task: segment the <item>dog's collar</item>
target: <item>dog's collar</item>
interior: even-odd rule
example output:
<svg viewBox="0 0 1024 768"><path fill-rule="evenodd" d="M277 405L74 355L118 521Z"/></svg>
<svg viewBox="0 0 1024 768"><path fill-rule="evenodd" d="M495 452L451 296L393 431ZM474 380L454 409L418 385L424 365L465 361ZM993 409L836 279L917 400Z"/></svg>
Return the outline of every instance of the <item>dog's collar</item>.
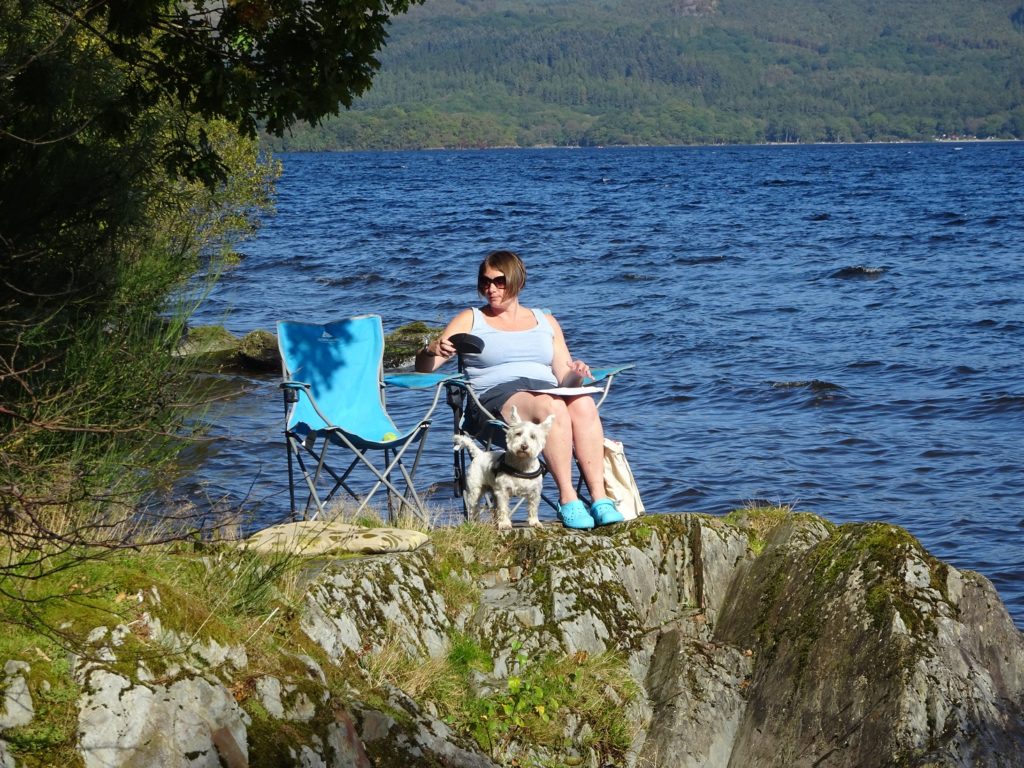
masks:
<svg viewBox="0 0 1024 768"><path fill-rule="evenodd" d="M506 452L503 452L495 470L496 473L506 474L523 479L534 479L542 476L548 470L542 462L537 469L531 472L524 472L513 467L505 461Z"/></svg>

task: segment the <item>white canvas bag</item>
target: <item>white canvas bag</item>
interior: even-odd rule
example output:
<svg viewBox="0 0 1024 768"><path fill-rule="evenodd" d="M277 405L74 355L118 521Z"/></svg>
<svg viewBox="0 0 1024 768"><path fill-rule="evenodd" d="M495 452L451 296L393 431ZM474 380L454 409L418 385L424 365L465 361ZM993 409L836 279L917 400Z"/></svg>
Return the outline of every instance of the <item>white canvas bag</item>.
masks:
<svg viewBox="0 0 1024 768"><path fill-rule="evenodd" d="M626 458L622 442L604 438L604 479L606 492L608 496L616 501L617 508L626 520L634 519L644 513L645 509L643 504L630 467Z"/></svg>

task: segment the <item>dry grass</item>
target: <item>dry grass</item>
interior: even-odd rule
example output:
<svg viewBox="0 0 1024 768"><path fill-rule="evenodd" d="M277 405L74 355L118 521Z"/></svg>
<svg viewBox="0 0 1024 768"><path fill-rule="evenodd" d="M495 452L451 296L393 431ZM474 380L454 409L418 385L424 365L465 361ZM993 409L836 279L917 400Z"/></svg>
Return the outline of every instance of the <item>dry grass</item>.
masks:
<svg viewBox="0 0 1024 768"><path fill-rule="evenodd" d="M730 512L725 518L726 522L737 527L748 535L749 545L753 552L758 553L762 551L771 532L787 518L796 513L792 504L771 504L760 501L749 501L741 508Z"/></svg>
<svg viewBox="0 0 1024 768"><path fill-rule="evenodd" d="M364 655L358 663L367 676L367 681L375 687L394 686L416 700L432 700L446 707L453 705L467 694L467 688L461 674L446 657L428 657L424 658L412 656L400 642L393 640L383 646Z"/></svg>

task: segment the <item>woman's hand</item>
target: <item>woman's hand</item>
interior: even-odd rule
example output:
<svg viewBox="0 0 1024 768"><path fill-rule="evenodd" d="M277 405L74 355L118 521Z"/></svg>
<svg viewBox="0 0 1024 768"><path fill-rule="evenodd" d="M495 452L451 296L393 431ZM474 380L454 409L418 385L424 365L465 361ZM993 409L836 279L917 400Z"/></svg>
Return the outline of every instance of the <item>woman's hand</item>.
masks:
<svg viewBox="0 0 1024 768"><path fill-rule="evenodd" d="M455 345L447 338L440 337L426 346L428 350L432 355L448 359L456 353Z"/></svg>
<svg viewBox="0 0 1024 768"><path fill-rule="evenodd" d="M447 326L438 337L429 342L416 354L415 363L415 369L420 372L433 372L444 364L456 354L455 345L450 341L451 337L457 334L470 332L472 328L472 310L467 309L459 313Z"/></svg>
<svg viewBox="0 0 1024 768"><path fill-rule="evenodd" d="M564 339L561 328L552 315L547 318L552 327L554 335L553 344L553 359L552 368L560 386L569 387L579 386L585 378L591 376L591 371L588 365L582 360L573 360Z"/></svg>
<svg viewBox="0 0 1024 768"><path fill-rule="evenodd" d="M591 371L588 365L581 360L575 360L570 363L568 370L561 383L564 386L577 386L586 378L591 377Z"/></svg>
<svg viewBox="0 0 1024 768"><path fill-rule="evenodd" d="M456 348L449 338L442 337L438 337L424 346L423 351L429 357L441 358L444 360L450 359L456 352Z"/></svg>
<svg viewBox="0 0 1024 768"><path fill-rule="evenodd" d="M417 353L415 357L415 370L422 372L431 372L436 370L455 354L455 347L448 338L439 337L424 345Z"/></svg>

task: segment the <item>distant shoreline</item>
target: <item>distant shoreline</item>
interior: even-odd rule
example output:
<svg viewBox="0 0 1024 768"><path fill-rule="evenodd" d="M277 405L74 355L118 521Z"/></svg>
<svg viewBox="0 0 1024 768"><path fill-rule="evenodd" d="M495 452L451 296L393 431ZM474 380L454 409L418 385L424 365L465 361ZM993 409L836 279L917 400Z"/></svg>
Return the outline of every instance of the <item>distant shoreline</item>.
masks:
<svg viewBox="0 0 1024 768"><path fill-rule="evenodd" d="M296 149L270 150L274 155L293 154L314 154L327 152L346 153L393 153L416 152L456 152L550 150L576 150L669 149L735 148L742 147L810 147L881 146L947 144L987 144L1018 143L1024 140L1015 138L987 138L965 137L961 138L942 138L910 140L830 142L777 142L743 143L665 144L569 145L544 144L524 146L506 145L463 147L419 147L376 149Z"/></svg>

